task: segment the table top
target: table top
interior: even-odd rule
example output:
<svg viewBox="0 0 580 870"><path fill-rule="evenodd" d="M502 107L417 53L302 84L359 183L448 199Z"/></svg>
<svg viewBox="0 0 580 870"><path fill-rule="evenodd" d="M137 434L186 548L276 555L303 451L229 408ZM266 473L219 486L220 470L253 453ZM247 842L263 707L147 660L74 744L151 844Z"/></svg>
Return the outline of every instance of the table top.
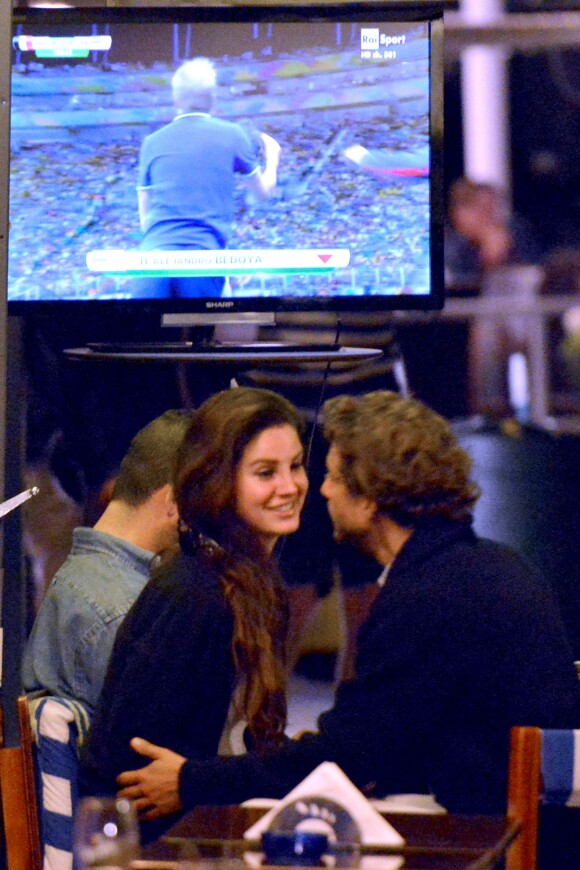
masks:
<svg viewBox="0 0 580 870"><path fill-rule="evenodd" d="M517 834L518 823L502 817L442 815L424 815L401 813L383 813L384 817L402 836L407 843L399 850L381 850L381 855L396 854L404 856L404 870L483 870L496 866ZM171 861L186 844L197 846L201 855L212 855L212 848L227 846L231 853L242 856L248 849L248 843L243 841L243 834L266 810L234 806L197 807L188 813L167 832L166 836L145 851L142 870L154 868L164 861Z"/></svg>

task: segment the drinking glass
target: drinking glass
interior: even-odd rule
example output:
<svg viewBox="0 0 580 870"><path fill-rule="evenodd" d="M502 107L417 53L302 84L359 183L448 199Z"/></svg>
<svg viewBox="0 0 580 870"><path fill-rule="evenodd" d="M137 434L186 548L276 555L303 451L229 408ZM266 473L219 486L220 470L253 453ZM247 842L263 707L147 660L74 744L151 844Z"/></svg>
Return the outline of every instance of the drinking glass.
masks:
<svg viewBox="0 0 580 870"><path fill-rule="evenodd" d="M125 799L88 797L83 799L80 803L76 817L74 831L74 844L75 864L80 870L95 867L127 868L132 861L139 857L139 825L135 809L132 803Z"/></svg>

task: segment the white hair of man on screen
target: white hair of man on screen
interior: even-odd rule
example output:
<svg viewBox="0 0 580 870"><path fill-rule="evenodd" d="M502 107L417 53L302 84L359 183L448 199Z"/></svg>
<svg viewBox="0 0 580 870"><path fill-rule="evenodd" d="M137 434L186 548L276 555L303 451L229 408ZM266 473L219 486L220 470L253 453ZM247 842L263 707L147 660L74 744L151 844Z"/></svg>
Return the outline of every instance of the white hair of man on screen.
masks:
<svg viewBox="0 0 580 870"><path fill-rule="evenodd" d="M217 73L214 65L211 60L203 57L198 57L181 65L174 74L172 80L172 93L175 106L181 111L202 110L209 110L213 102L217 81Z"/></svg>

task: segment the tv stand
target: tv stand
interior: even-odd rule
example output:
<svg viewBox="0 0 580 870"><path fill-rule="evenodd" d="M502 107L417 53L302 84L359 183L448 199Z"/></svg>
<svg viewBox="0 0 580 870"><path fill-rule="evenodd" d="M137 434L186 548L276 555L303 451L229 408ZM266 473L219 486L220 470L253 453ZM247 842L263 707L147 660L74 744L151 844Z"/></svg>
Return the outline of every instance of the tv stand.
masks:
<svg viewBox="0 0 580 870"><path fill-rule="evenodd" d="M221 309L214 312L193 313L183 312L167 313L162 315L161 322L161 327L176 327L181 328L205 326L215 326L223 324L266 326L276 326L276 316L274 312L230 312Z"/></svg>

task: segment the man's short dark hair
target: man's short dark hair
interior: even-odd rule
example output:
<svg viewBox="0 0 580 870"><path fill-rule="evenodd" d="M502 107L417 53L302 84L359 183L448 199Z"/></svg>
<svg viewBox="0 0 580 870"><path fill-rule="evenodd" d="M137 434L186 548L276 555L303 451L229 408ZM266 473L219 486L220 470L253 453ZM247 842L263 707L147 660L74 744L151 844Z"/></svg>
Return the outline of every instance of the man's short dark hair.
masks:
<svg viewBox="0 0 580 870"><path fill-rule="evenodd" d="M192 413L173 409L167 411L139 431L132 440L128 451L122 461L112 493L111 499L122 501L134 507L140 506L156 491L168 483L172 483L177 453L191 420Z"/></svg>

